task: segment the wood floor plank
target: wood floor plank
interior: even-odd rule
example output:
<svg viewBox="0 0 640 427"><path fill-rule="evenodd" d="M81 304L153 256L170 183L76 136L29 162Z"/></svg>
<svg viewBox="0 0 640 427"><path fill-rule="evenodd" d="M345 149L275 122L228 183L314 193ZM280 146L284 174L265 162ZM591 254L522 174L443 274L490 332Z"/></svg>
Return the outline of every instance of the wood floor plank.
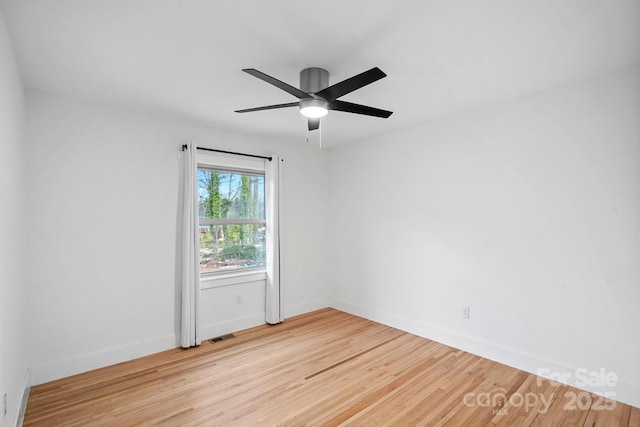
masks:
<svg viewBox="0 0 640 427"><path fill-rule="evenodd" d="M354 360L347 366L341 366L339 371L327 372L325 377L313 379L317 381L329 385L328 397L318 404L316 398L301 411L289 420L290 425L312 424L317 425L322 422L326 423L327 412L324 408L329 407L336 408L333 412L344 411L346 407L359 400L362 393L374 387L379 387L392 381L400 373L408 367L404 364L407 354L414 354L417 349L426 357L437 353L436 347L430 348L415 342L413 338L405 335L393 343L393 348L386 348L376 349L380 355L371 355L379 361L375 363L371 363L372 358ZM322 390L319 385L315 390Z"/></svg>
<svg viewBox="0 0 640 427"><path fill-rule="evenodd" d="M630 414L628 426L631 427L635 427L640 426L640 410L639 408L631 407L631 412Z"/></svg>
<svg viewBox="0 0 640 427"><path fill-rule="evenodd" d="M527 373L361 318L331 309L324 309L289 319L279 325L257 327L235 333L236 338L213 343L205 342L197 348L171 350L33 387L30 394L24 421L25 426L136 426L145 425L186 426L353 425L397 426L414 425L516 425L637 426L640 421L640 409L618 403L609 410L596 410L594 395L548 381ZM571 409L566 394L583 393L593 399L587 407ZM529 395L545 397L525 407L519 399Z"/></svg>
<svg viewBox="0 0 640 427"><path fill-rule="evenodd" d="M441 358L424 372L407 382L397 389L395 393L385 397L371 406L370 410L361 413L349 420L349 425L367 424L372 425L404 425L412 419L423 419L420 415L416 415L416 411L420 411L430 407L427 401L435 402L434 398L438 397L442 389L442 384L456 375L452 373L461 370L472 365L476 362L472 356L458 358L455 366L450 363L457 355L450 353Z"/></svg>
<svg viewBox="0 0 640 427"><path fill-rule="evenodd" d="M515 391L513 395L509 396L505 405L499 409L488 425L499 426L519 425L526 426L531 425L538 415L547 413L554 399L554 393L560 385L555 385L550 381L532 374L529 374L518 390Z"/></svg>
<svg viewBox="0 0 640 427"><path fill-rule="evenodd" d="M631 412L631 407L616 402L609 399L605 399L600 396L590 394L591 400L591 406L583 426L590 427L600 426L615 427L625 427L629 425L629 420Z"/></svg>

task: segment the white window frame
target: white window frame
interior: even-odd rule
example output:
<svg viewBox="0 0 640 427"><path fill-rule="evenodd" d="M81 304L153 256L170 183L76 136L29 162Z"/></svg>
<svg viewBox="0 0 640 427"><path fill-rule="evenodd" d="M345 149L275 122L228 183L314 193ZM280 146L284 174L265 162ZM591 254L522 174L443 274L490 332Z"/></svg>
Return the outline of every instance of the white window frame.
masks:
<svg viewBox="0 0 640 427"><path fill-rule="evenodd" d="M221 154L209 152L198 152L196 160L198 168L229 171L233 172L265 175L265 164L263 159L258 159ZM259 267L257 268L249 268L240 270L200 275L200 281L201 289L213 288L234 285L251 282L266 280L266 267ZM228 220L235 224L243 221L241 220Z"/></svg>

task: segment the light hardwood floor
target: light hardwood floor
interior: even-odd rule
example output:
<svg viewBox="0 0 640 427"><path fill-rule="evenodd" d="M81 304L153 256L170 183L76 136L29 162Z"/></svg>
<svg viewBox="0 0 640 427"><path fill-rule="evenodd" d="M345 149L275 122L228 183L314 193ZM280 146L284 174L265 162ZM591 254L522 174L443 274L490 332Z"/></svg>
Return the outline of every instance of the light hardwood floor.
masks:
<svg viewBox="0 0 640 427"><path fill-rule="evenodd" d="M25 416L24 426L87 425L131 426L147 425L194 426L346 425L363 426L463 425L568 426L640 426L640 410L584 393L576 406L585 409L570 409L572 392L579 396L581 391L547 381L530 374L370 321L331 309L326 309L289 319L277 326L263 326L236 333L236 338L187 350L176 349L34 387L31 391Z"/></svg>

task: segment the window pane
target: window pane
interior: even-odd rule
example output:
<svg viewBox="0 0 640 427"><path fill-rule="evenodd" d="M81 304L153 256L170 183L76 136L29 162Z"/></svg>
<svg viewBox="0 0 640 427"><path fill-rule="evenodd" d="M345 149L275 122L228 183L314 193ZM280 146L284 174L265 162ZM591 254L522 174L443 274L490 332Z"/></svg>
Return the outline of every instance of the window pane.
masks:
<svg viewBox="0 0 640 427"><path fill-rule="evenodd" d="M226 224L224 225L212 225L200 226L200 273L207 273L224 272L247 268L257 268L265 266L265 226L261 224Z"/></svg>
<svg viewBox="0 0 640 427"><path fill-rule="evenodd" d="M198 184L200 227L200 273L228 272L249 268L263 268L265 264L265 199L264 176L249 173L204 169L198 169ZM226 220L215 224L211 224L211 220Z"/></svg>
<svg viewBox="0 0 640 427"><path fill-rule="evenodd" d="M199 168L198 173L199 214L200 218L224 219L265 219L264 196L264 176L230 172L218 172Z"/></svg>

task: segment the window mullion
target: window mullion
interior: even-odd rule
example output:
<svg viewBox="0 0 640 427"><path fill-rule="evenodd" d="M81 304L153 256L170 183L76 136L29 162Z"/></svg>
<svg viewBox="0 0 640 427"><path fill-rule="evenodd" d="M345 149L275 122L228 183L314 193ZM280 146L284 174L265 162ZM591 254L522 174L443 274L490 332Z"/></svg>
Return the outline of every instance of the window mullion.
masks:
<svg viewBox="0 0 640 427"><path fill-rule="evenodd" d="M226 225L243 224L241 225L248 224L255 224L262 225L266 224L266 220L260 219L219 219L203 218L199 218L200 225Z"/></svg>

